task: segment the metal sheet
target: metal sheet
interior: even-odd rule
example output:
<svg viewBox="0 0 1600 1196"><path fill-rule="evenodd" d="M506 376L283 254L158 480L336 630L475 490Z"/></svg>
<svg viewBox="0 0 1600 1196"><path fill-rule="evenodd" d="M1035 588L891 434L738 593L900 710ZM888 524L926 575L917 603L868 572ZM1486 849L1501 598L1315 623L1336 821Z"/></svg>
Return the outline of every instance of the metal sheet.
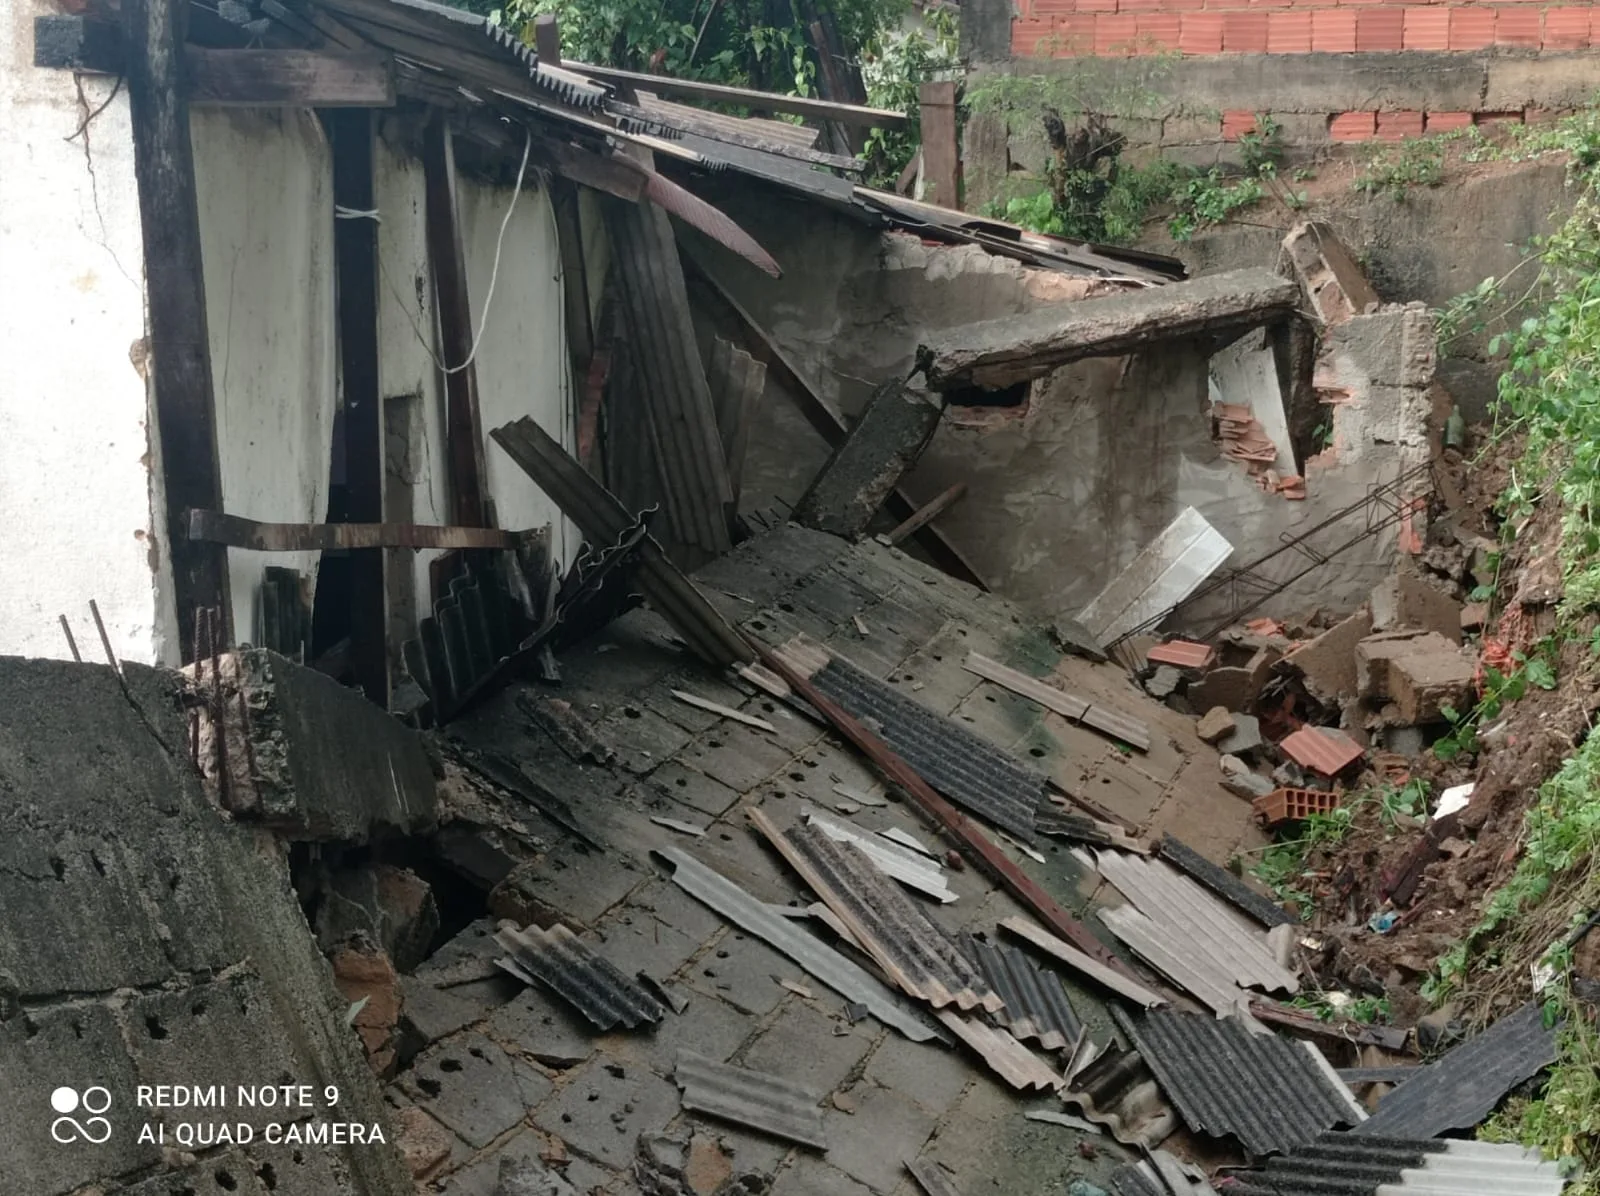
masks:
<svg viewBox="0 0 1600 1196"><path fill-rule="evenodd" d="M1187 507L1128 564L1079 614L1078 619L1097 641L1106 644L1170 611L1197 589L1232 554L1233 546L1192 507Z"/></svg>
<svg viewBox="0 0 1600 1196"><path fill-rule="evenodd" d="M991 986L1001 995L1006 1007L996 1016L1019 1040L1036 1039L1044 1049L1053 1051L1070 1050L1078 1041L1083 1028L1056 973L1038 967L1021 950L1002 944L994 944L968 937L964 943L967 953L975 959Z"/></svg>
<svg viewBox="0 0 1600 1196"><path fill-rule="evenodd" d="M1556 1028L1544 1026L1542 1007L1531 1003L1448 1052L1439 1061L1423 1068L1383 1099L1374 1115L1355 1132L1395 1137L1430 1138L1449 1130L1475 1126L1488 1115L1509 1090L1556 1060Z"/></svg>
<svg viewBox="0 0 1600 1196"><path fill-rule="evenodd" d="M1122 973L1108 967L1062 940L1023 918L1012 916L998 923L1001 928L1021 938L1082 974L1137 1005L1146 1008L1153 1008L1166 1004L1166 998Z"/></svg>
<svg viewBox="0 0 1600 1196"><path fill-rule="evenodd" d="M750 820L851 932L863 949L903 991L938 1008L953 1004L962 1011L980 1007L994 1013L1003 1003L949 936L879 872L864 853L848 843L835 842L814 825L796 825L781 833L763 810L752 809Z"/></svg>
<svg viewBox="0 0 1600 1196"><path fill-rule="evenodd" d="M1142 751L1148 751L1150 744L1149 728L1144 722L1109 707L1097 706L1078 696L1058 689L1043 681L1033 678L976 653L969 653L964 668L990 681L1029 699L1062 716L1085 724Z"/></svg>
<svg viewBox="0 0 1600 1196"><path fill-rule="evenodd" d="M782 1078L713 1061L693 1052L679 1050L673 1076L682 1090L683 1108L708 1114L791 1141L826 1151L827 1143L820 1103L821 1095Z"/></svg>
<svg viewBox="0 0 1600 1196"><path fill-rule="evenodd" d="M1307 1043L1290 1041L1269 1032L1251 1033L1243 1020L1157 1010L1134 1018L1113 1007L1112 1014L1156 1076L1163 1089L1191 1129L1215 1137L1235 1137L1251 1155L1264 1156L1313 1142L1321 1133L1337 1126L1358 1124L1365 1115L1317 1049Z"/></svg>
<svg viewBox="0 0 1600 1196"><path fill-rule="evenodd" d="M1024 1046L1009 1032L991 1026L976 1018L964 1016L946 1008L938 1013L938 1019L960 1040L980 1055L992 1070L1013 1087L1022 1091L1054 1091L1063 1085L1063 1078Z"/></svg>
<svg viewBox="0 0 1600 1196"><path fill-rule="evenodd" d="M1229 1191L1240 1196L1474 1196L1556 1196L1566 1184L1558 1163L1544 1160L1538 1152L1518 1145L1457 1140L1412 1140L1328 1132L1307 1146L1270 1160L1262 1170L1237 1173Z"/></svg>
<svg viewBox="0 0 1600 1196"><path fill-rule="evenodd" d="M957 900L957 894L949 888L944 871L937 863L926 856L879 836L860 832L817 812L807 810L806 818L834 841L850 843L863 852L882 873L945 904Z"/></svg>
<svg viewBox="0 0 1600 1196"><path fill-rule="evenodd" d="M1266 932L1196 883L1163 862L1108 850L1096 854L1096 865L1101 874L1119 890L1169 938L1182 946L1181 956L1193 971L1214 977L1219 983L1210 987L1226 987L1229 982L1242 986L1293 993L1299 990L1298 977L1280 965L1267 943Z"/></svg>
<svg viewBox="0 0 1600 1196"><path fill-rule="evenodd" d="M1033 813L1045 793L1045 778L987 740L872 677L836 655L813 673L811 679L818 690L858 719L871 722L888 747L953 802L1030 844L1034 839Z"/></svg>
<svg viewBox="0 0 1600 1196"><path fill-rule="evenodd" d="M1100 920L1142 959L1173 983L1185 990L1220 1017L1233 1014L1248 1015L1249 994L1210 961L1179 929L1160 925L1131 906L1099 910Z"/></svg>
<svg viewBox="0 0 1600 1196"><path fill-rule="evenodd" d="M1298 924L1298 920L1284 908L1252 890L1230 872L1207 859L1168 832L1163 837L1159 850L1162 859L1266 927Z"/></svg>
<svg viewBox="0 0 1600 1196"><path fill-rule="evenodd" d="M509 952L509 958L498 959L496 964L530 985L542 984L585 1016L597 1028L608 1031L620 1025L628 1029L659 1022L666 1010L647 990L590 949L567 928L559 924L546 931L533 925L520 932L508 928L497 932L496 941Z"/></svg>
<svg viewBox="0 0 1600 1196"><path fill-rule="evenodd" d="M917 1042L943 1037L923 1015L855 963L828 946L693 857L677 848L658 849L656 854L674 866L673 881L686 892L746 932L757 937L798 964L806 972L850 1002L866 1006L875 1018Z"/></svg>

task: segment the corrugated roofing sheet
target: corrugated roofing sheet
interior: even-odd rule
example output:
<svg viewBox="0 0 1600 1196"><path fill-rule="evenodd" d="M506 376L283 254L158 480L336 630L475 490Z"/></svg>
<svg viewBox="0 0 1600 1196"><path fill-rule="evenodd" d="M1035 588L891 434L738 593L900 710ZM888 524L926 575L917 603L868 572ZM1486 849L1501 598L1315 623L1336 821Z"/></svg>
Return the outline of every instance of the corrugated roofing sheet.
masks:
<svg viewBox="0 0 1600 1196"><path fill-rule="evenodd" d="M1049 1091L1062 1087L1063 1078L1006 1030L993 1027L976 1017L965 1016L946 1008L937 1014L939 1021L964 1043L980 1055L993 1071L1016 1089L1023 1091Z"/></svg>
<svg viewBox="0 0 1600 1196"><path fill-rule="evenodd" d="M863 852L882 873L945 904L957 900L957 894L949 888L944 871L936 860L881 836L862 832L814 811L806 811L807 820L836 842L848 842Z"/></svg>
<svg viewBox="0 0 1600 1196"><path fill-rule="evenodd" d="M1238 1173L1228 1191L1239 1196L1530 1196L1556 1196L1566 1184L1558 1164L1543 1160L1538 1152L1518 1145L1456 1140L1411 1140L1328 1132L1307 1146L1270 1160L1262 1170Z"/></svg>
<svg viewBox="0 0 1600 1196"><path fill-rule="evenodd" d="M1137 1051L1122 1048L1112 1043L1069 1079L1063 1099L1066 1104L1079 1110L1091 1121L1106 1128L1116 1140L1126 1145L1153 1148L1166 1139L1177 1127L1177 1114L1165 1097L1151 1070Z"/></svg>
<svg viewBox="0 0 1600 1196"><path fill-rule="evenodd" d="M1101 851L1095 856L1098 870L1164 933L1164 940L1172 945L1188 972L1215 977L1224 989L1229 983L1271 991L1298 992L1298 977L1278 963L1267 943L1266 932L1165 862L1112 851ZM1118 923L1108 919L1107 923L1117 932Z"/></svg>
<svg viewBox="0 0 1600 1196"><path fill-rule="evenodd" d="M500 967L531 985L543 985L576 1009L600 1030L610 1030L620 1025L629 1029L659 1022L666 1010L647 990L597 954L568 929L558 924L547 931L533 925L520 932L508 928L497 932L496 939L510 956L496 961Z"/></svg>
<svg viewBox="0 0 1600 1196"><path fill-rule="evenodd" d="M1341 731L1331 728L1306 726L1295 731L1280 741L1279 748L1295 762L1327 776L1334 776L1363 756L1365 751L1352 739Z"/></svg>
<svg viewBox="0 0 1600 1196"><path fill-rule="evenodd" d="M677 1054L674 1076L682 1091L683 1108L706 1113L794 1142L825 1150L827 1143L820 1103L821 1095L783 1078L712 1061L691 1051L682 1050Z"/></svg>
<svg viewBox="0 0 1600 1196"><path fill-rule="evenodd" d="M1116 1196L1216 1196L1215 1189L1205 1180L1203 1172L1192 1164L1185 1164L1169 1152L1159 1150L1149 1152L1146 1158L1114 1172L1109 1182Z"/></svg>
<svg viewBox="0 0 1600 1196"><path fill-rule="evenodd" d="M1138 1006L1152 1008L1166 1004L1166 998L1152 989L1138 983L1122 973L1110 968L1024 918L1014 915L1001 921L999 927L1015 935Z"/></svg>
<svg viewBox="0 0 1600 1196"><path fill-rule="evenodd" d="M1045 778L987 740L872 677L840 657L834 656L810 678L819 691L858 719L869 722L892 751L953 802L1030 844L1034 837L1033 813L1045 794Z"/></svg>
<svg viewBox="0 0 1600 1196"><path fill-rule="evenodd" d="M1235 1137L1252 1156L1279 1153L1313 1141L1326 1129L1359 1123L1364 1115L1320 1052L1309 1043L1291 1041L1270 1033L1251 1034L1242 1020L1156 1010L1134 1018L1113 1007L1112 1016L1130 1038L1191 1130L1215 1137Z"/></svg>
<svg viewBox="0 0 1600 1196"><path fill-rule="evenodd" d="M1162 859L1266 927L1297 924L1298 920L1284 908L1252 890L1230 872L1207 859L1168 832L1163 837L1158 850Z"/></svg>
<svg viewBox="0 0 1600 1196"><path fill-rule="evenodd" d="M750 819L848 929L859 944L902 990L939 1008L952 1004L965 1011L980 1006L993 1013L1003 1002L948 935L922 912L901 890L880 873L862 851L848 843L835 842L814 825L800 824L781 832L762 810L751 810Z"/></svg>
<svg viewBox="0 0 1600 1196"><path fill-rule="evenodd" d="M743 930L754 935L801 966L811 976L851 1002L865 1006L873 1016L916 1042L943 1037L927 1018L859 966L799 927L793 920L778 913L690 855L674 847L655 852L674 866L673 880L679 887Z"/></svg>
<svg viewBox="0 0 1600 1196"><path fill-rule="evenodd" d="M1082 1028L1059 977L1053 972L1040 968L1021 951L1008 945L988 943L968 936L963 945L978 964L990 984L1002 997L1006 1007L995 1017L1020 1040L1036 1039L1044 1049L1053 1051L1068 1050L1076 1045Z"/></svg>
<svg viewBox="0 0 1600 1196"><path fill-rule="evenodd" d="M1556 1060L1556 1029L1544 1025L1542 1007L1531 1003L1451 1050L1436 1062L1419 1070L1385 1097L1374 1114L1355 1132L1393 1137L1430 1138L1449 1130L1477 1126L1499 1103L1509 1090Z"/></svg>
<svg viewBox="0 0 1600 1196"><path fill-rule="evenodd" d="M1170 981L1185 990L1217 1015L1248 1014L1249 994L1232 979L1231 970L1215 961L1186 934L1184 928L1159 924L1132 906L1099 910L1100 920L1142 959Z"/></svg>

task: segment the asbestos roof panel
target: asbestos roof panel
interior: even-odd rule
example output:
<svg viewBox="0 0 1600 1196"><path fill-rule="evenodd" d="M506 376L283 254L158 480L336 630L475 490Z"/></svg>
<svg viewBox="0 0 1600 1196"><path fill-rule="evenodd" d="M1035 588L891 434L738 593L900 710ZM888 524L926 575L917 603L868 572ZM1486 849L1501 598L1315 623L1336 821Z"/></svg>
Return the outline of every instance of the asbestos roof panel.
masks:
<svg viewBox="0 0 1600 1196"><path fill-rule="evenodd" d="M673 881L682 889L743 930L776 949L848 1001L865 1006L874 1017L916 1042L942 1037L939 1031L920 1013L865 970L690 855L674 847L655 852L674 866Z"/></svg>
<svg viewBox="0 0 1600 1196"><path fill-rule="evenodd" d="M1060 979L1054 972L1040 968L1020 950L1005 944L994 944L968 937L964 943L968 953L975 959L990 984L1002 997L1006 1005L997 1018L1019 1039L1036 1039L1044 1049L1054 1051L1071 1049L1078 1041L1082 1028Z"/></svg>
<svg viewBox="0 0 1600 1196"><path fill-rule="evenodd" d="M1164 862L1111 851L1101 851L1096 856L1097 869L1142 913L1148 916L1165 940L1172 943L1188 971L1216 978L1215 989L1236 985L1292 993L1299 990L1298 977L1278 963L1267 943L1266 932L1196 883Z"/></svg>
<svg viewBox="0 0 1600 1196"><path fill-rule="evenodd" d="M1565 1185L1558 1163L1545 1161L1538 1152L1519 1145L1471 1141L1397 1139L1329 1132L1307 1146L1270 1160L1262 1170L1237 1174L1230 1191L1241 1196L1528 1196L1557 1196Z"/></svg>
<svg viewBox="0 0 1600 1196"><path fill-rule="evenodd" d="M1393 1137L1430 1138L1451 1130L1475 1126L1491 1113L1508 1091L1556 1060L1556 1029L1545 1026L1541 1006L1531 1003L1450 1051L1433 1064L1420 1069L1382 1100L1376 1112L1355 1132Z"/></svg>
<svg viewBox="0 0 1600 1196"><path fill-rule="evenodd" d="M882 873L913 889L944 903L954 902L958 895L949 888L944 870L938 862L920 853L880 836L858 831L822 814L808 811L805 817L834 841L850 843L863 852Z"/></svg>
<svg viewBox="0 0 1600 1196"><path fill-rule="evenodd" d="M1062 1076L1053 1070L1007 1031L991 1026L975 1017L964 1016L947 1008L937 1015L940 1021L960 1040L981 1056L994 1072L1019 1091L1054 1091L1064 1084Z"/></svg>
<svg viewBox="0 0 1600 1196"><path fill-rule="evenodd" d="M1230 872L1207 859L1168 832L1160 842L1159 853L1162 859L1266 927L1298 924L1298 920L1284 908L1251 889Z"/></svg>
<svg viewBox="0 0 1600 1196"><path fill-rule="evenodd" d="M1063 1098L1065 1104L1080 1110L1088 1120L1107 1129L1117 1141L1126 1145L1150 1149L1160 1144L1177 1128L1177 1115L1165 1096L1153 1073L1137 1051L1123 1049L1112 1043L1070 1077Z"/></svg>
<svg viewBox="0 0 1600 1196"><path fill-rule="evenodd" d="M1231 977L1231 970L1220 967L1179 928L1161 925L1131 906L1099 910L1098 916L1117 938L1169 980L1185 990L1220 1017L1248 1012L1249 996Z"/></svg>
<svg viewBox="0 0 1600 1196"><path fill-rule="evenodd" d="M750 819L848 929L860 945L902 990L939 1008L952 1004L965 1011L980 1006L993 1013L1003 1004L973 963L962 954L955 942L874 865L862 851L848 843L836 842L815 825L800 823L781 833L762 810L751 810Z"/></svg>
<svg viewBox="0 0 1600 1196"><path fill-rule="evenodd" d="M684 1109L702 1112L791 1141L826 1151L827 1143L820 1103L821 1095L783 1078L714 1061L685 1049L677 1054L674 1076L683 1093L682 1102Z"/></svg>
<svg viewBox="0 0 1600 1196"><path fill-rule="evenodd" d="M1110 1183L1115 1196L1216 1196L1215 1190L1192 1164L1185 1165L1168 1151L1149 1151L1147 1158L1122 1168L1111 1176Z"/></svg>
<svg viewBox="0 0 1600 1196"><path fill-rule="evenodd" d="M1076 617L1099 643L1109 643L1147 626L1153 626L1199 587L1233 553L1233 546L1193 507L1186 507L1119 572Z"/></svg>
<svg viewBox="0 0 1600 1196"><path fill-rule="evenodd" d="M1111 968L1020 916L1013 916L1000 921L999 927L1021 938L1075 970L1144 1009L1166 1004L1166 998L1121 972Z"/></svg>
<svg viewBox="0 0 1600 1196"><path fill-rule="evenodd" d="M1114 1007L1112 1015L1132 1041L1191 1130L1212 1136L1237 1138L1252 1156L1278 1153L1312 1142L1326 1129L1359 1123L1364 1115L1320 1052L1309 1043L1289 1040L1268 1032L1251 1033L1242 1019L1159 1011L1132 1018Z"/></svg>
<svg viewBox="0 0 1600 1196"><path fill-rule="evenodd" d="M812 681L821 693L873 728L889 747L929 783L956 804L1031 844L1034 838L1033 813L1045 796L1045 777L1006 752L948 718L933 711L835 655L813 674Z"/></svg>
<svg viewBox="0 0 1600 1196"><path fill-rule="evenodd" d="M1301 727L1279 742L1280 749L1294 761L1304 767L1310 768L1326 776L1334 776L1363 756L1365 751L1352 739L1336 728Z"/></svg>
<svg viewBox="0 0 1600 1196"><path fill-rule="evenodd" d="M497 960L499 966L530 985L540 983L576 1009L600 1030L610 1030L620 1025L628 1029L659 1022L666 1010L646 989L594 952L567 928L558 924L547 931L533 925L520 932L506 928L496 935L497 940L509 953L509 958Z"/></svg>

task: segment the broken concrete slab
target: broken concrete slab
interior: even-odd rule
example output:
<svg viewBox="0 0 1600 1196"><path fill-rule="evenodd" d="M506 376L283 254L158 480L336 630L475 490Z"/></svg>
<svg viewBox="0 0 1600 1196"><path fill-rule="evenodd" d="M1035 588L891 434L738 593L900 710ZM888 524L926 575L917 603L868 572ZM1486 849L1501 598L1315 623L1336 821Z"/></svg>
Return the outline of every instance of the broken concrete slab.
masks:
<svg viewBox="0 0 1600 1196"><path fill-rule="evenodd" d="M910 382L890 381L877 389L850 434L835 450L794 508L791 518L803 526L853 538L862 534L885 500L931 440L943 413L942 401L926 392L915 378Z"/></svg>
<svg viewBox="0 0 1600 1196"><path fill-rule="evenodd" d="M1174 693L1183 679L1183 674L1179 669L1169 665L1160 665L1144 683L1145 690L1152 696L1159 699L1164 698Z"/></svg>
<svg viewBox="0 0 1600 1196"><path fill-rule="evenodd" d="M1046 375L1062 365L1087 357L1119 355L1165 341L1203 334L1239 331L1289 317L1299 301L1299 285L1265 269L1253 268L1210 275L1198 279L1042 308L1032 313L984 321L946 331L937 343L918 345L917 362L934 390L949 391L967 388L1002 389Z"/></svg>
<svg viewBox="0 0 1600 1196"><path fill-rule="evenodd" d="M200 764L210 793L230 814L263 824L285 838L364 843L379 833L418 834L433 830L438 820L435 776L420 737L376 705L322 673L265 649L243 648L221 658L221 701L203 703L194 716L200 720ZM202 695L210 696L213 682L208 673L197 685Z"/></svg>
<svg viewBox="0 0 1600 1196"><path fill-rule="evenodd" d="M1352 256L1339 239L1330 225L1320 222L1304 222L1292 229L1282 242L1285 254L1314 311L1325 326L1335 325L1375 308L1381 300Z"/></svg>
<svg viewBox="0 0 1600 1196"><path fill-rule="evenodd" d="M1379 633L1365 637L1357 643L1354 655L1358 695L1372 702L1386 701L1392 697L1392 662L1416 649L1416 641L1424 637L1426 633L1412 630ZM1436 647L1451 648L1448 642L1438 638ZM1423 651L1436 650L1424 646Z"/></svg>
<svg viewBox="0 0 1600 1196"><path fill-rule="evenodd" d="M1355 695L1358 690L1355 647L1372 632L1372 619L1369 612L1363 608L1316 637L1292 649L1284 658L1284 663L1298 673L1310 695L1325 705L1336 706L1344 698Z"/></svg>
<svg viewBox="0 0 1600 1196"><path fill-rule="evenodd" d="M1268 796L1274 791L1275 785L1272 780L1254 772L1247 772L1242 774L1225 774L1221 782L1223 787L1237 796L1251 801Z"/></svg>
<svg viewBox="0 0 1600 1196"><path fill-rule="evenodd" d="M1247 667L1219 667L1211 670L1197 682L1191 683L1186 695L1194 708L1210 709L1219 707L1231 711L1247 710L1253 703L1258 691L1256 674Z"/></svg>
<svg viewBox="0 0 1600 1196"><path fill-rule="evenodd" d="M1255 716L1236 713L1233 716L1234 730L1216 744L1219 752L1238 757L1250 757L1261 749L1264 742L1260 726L1260 720Z"/></svg>
<svg viewBox="0 0 1600 1196"><path fill-rule="evenodd" d="M105 1146L64 1147L50 1135L49 1094L63 1082L104 1086L127 1118L136 1084L271 1084L283 1075L340 1088L340 1121L388 1127L388 1112L345 1017L350 1003L339 994L290 888L281 853L253 830L220 817L188 762L181 676L128 663L122 668L127 689L107 667L0 657L0 785L0 906L11 915L0 941L0 1075L0 1114L9 1128L4 1170L14 1188L34 1193L103 1189L161 1163L161 1151L121 1123ZM307 1167L283 1166L281 1191L350 1196L410 1196L413 1184L390 1134L384 1143L306 1151ZM239 1162L241 1191L262 1165L283 1161L258 1141L225 1157ZM162 1176L141 1191L166 1192Z"/></svg>
<svg viewBox="0 0 1600 1196"><path fill-rule="evenodd" d="M439 912L430 886L410 870L391 865L369 863L339 869L329 876L321 890L317 913L317 934L325 950L331 950L357 934L365 934L380 946L400 972L409 972L422 962L439 927Z"/></svg>
<svg viewBox="0 0 1600 1196"><path fill-rule="evenodd" d="M469 1032L430 1046L398 1080L403 1091L419 1106L471 1145L482 1149L524 1118L528 1110L541 1103L552 1090L552 1082L524 1062L512 1058L482 1034Z"/></svg>
<svg viewBox="0 0 1600 1196"><path fill-rule="evenodd" d="M1397 572L1396 578L1398 590L1398 614L1400 625L1419 628L1436 633L1456 644L1461 642L1461 624L1462 604L1409 568L1402 566Z"/></svg>
<svg viewBox="0 0 1600 1196"><path fill-rule="evenodd" d="M1392 697L1397 708L1399 721L1406 726L1444 721L1446 708L1467 709L1472 703L1475 670L1474 663L1442 637L1430 633L1424 640L1432 641L1425 650L1420 640L1416 651L1390 661Z"/></svg>

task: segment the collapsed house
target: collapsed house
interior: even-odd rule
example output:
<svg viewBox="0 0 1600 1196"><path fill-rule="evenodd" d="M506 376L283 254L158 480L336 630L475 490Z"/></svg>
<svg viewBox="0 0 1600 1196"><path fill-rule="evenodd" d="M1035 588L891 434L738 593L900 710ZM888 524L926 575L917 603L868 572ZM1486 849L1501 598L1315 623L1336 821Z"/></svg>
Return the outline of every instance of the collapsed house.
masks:
<svg viewBox="0 0 1600 1196"><path fill-rule="evenodd" d="M38 395L102 395L109 421L63 428L45 403L21 423L44 471L94 476L39 512L37 578L6 625L6 651L108 662L4 659L5 908L27 911L0 946L0 1066L15 1077L5 1171L31 1192L545 1192L1015 1192L1070 1178L1120 1193L1207 1190L1191 1159L1273 1192L1332 1158L1379 1182L1489 1160L1552 1192L1564 1182L1536 1159L1442 1141L1483 1113L1424 1099L1498 1048L1474 1038L1367 1112L1358 1048L1401 1049L1404 1031L1317 1021L1287 1003L1302 985L1302 928L1225 865L1264 840L1254 807L1269 750L1238 744L1249 701L1201 703L1242 673L1265 686L1293 645L1155 643L1146 633L1319 605L1343 615L1423 541L1441 396L1425 310L1380 303L1326 228L1291 232L1281 266L1187 279L1173 260L1052 239L861 186L859 161L819 148L817 128L680 104L686 99L861 126L901 115L562 63L558 36L531 49L483 20L416 0L324 0L227 15L124 0L121 10L37 15L31 68L7 63L7 101L37 129L39 169L82 217L79 234L25 246L31 225L8 221L6 251L50 281L36 304L8 298L8 318L47 345L63 294L88 295L72 354L26 364ZM1394 698L1414 642L1358 692L1285 714L1347 728ZM1548 1063L1549 1036L1521 1020L1504 1029L1505 1090ZM109 1135L61 1146L107 1093ZM240 1087L295 1094L293 1107L239 1108ZM219 1090L236 1103L223 1109L174 1094Z"/></svg>

